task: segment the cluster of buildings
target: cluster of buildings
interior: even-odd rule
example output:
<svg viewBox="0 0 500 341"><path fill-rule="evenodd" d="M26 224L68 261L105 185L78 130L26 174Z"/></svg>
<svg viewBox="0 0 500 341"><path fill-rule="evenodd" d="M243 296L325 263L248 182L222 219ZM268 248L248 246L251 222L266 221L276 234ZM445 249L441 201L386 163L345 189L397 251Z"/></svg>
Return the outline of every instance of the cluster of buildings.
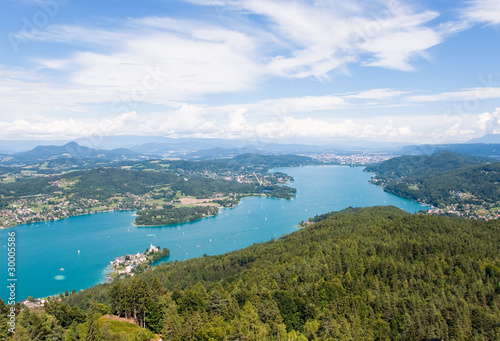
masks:
<svg viewBox="0 0 500 341"><path fill-rule="evenodd" d="M150 247L146 251L145 253L139 253L131 255L127 254L128 255L118 257L113 261L110 262L110 268L118 275L128 275L132 276L134 275L133 271L138 265L149 262L148 257L147 256L160 250L151 243ZM113 278L109 276L105 279L112 282Z"/></svg>
<svg viewBox="0 0 500 341"><path fill-rule="evenodd" d="M394 157L394 155L381 153L382 154L367 154L363 153L357 154L347 154L325 153L321 153L323 154L306 155L322 162L329 163L333 163L341 165L366 165L375 163L379 163L385 161Z"/></svg>
<svg viewBox="0 0 500 341"><path fill-rule="evenodd" d="M54 204L48 203L49 199L46 197L43 199L35 199L33 198L19 199L13 202L9 207L5 208L0 211L0 229L22 224L61 219L70 215L71 215L67 208L69 202L62 202L58 204Z"/></svg>
<svg viewBox="0 0 500 341"><path fill-rule="evenodd" d="M256 181L263 185L269 185L277 183L285 183L291 180L291 177L283 177L283 175L279 175L272 173L267 173L257 172L250 168L246 169L243 165L239 170L235 170L213 171L206 170L198 172L185 172L188 174L195 174L200 175L207 178L213 179L217 179L229 181L235 181L241 183L251 183Z"/></svg>
<svg viewBox="0 0 500 341"><path fill-rule="evenodd" d="M121 210L142 208L148 201L152 200L150 194L147 194L139 196L128 193L124 195L124 200L111 199L102 201L97 199L83 198L66 200L64 197L57 193L53 195L35 196L22 198L12 201L9 206L0 210L0 229L11 227L17 225L62 219L66 217L84 214L102 212L114 210Z"/></svg>
<svg viewBox="0 0 500 341"><path fill-rule="evenodd" d="M476 204L465 204L460 207L459 208L460 204L452 204L442 207L437 208L433 207L428 211L429 214L444 215L454 215L464 217L471 219L483 220L487 221L495 219L500 219L500 203L497 203L497 208L489 208L482 204L474 205Z"/></svg>
<svg viewBox="0 0 500 341"><path fill-rule="evenodd" d="M44 306L47 301L46 299L42 299L38 298L31 300L27 299L21 302L24 306L24 307L32 309L40 309Z"/></svg>

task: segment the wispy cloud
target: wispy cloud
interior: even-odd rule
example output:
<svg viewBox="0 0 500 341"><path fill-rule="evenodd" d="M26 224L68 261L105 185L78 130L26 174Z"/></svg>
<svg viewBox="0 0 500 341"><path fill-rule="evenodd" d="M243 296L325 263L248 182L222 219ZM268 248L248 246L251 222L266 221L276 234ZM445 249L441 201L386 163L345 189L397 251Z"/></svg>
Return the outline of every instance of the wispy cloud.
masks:
<svg viewBox="0 0 500 341"><path fill-rule="evenodd" d="M399 91L392 89L385 88L381 88L379 89L372 89L352 94L346 96L344 97L348 98L369 99L378 100L386 99L403 95L409 93L406 91Z"/></svg>
<svg viewBox="0 0 500 341"><path fill-rule="evenodd" d="M101 103L132 102L137 103L141 102L170 105L172 101L196 100L212 94L240 92L254 87L263 73L262 68L258 63L259 58L252 38L243 33L223 29L202 23L164 18L149 17L141 19L129 19L107 30L99 28L62 25L52 26L27 38L36 41L78 46L57 59L39 57L31 59L37 64L31 68L19 69L15 78L11 74L0 81L0 103L8 104L3 107L3 111L31 116L34 112L55 114L54 106L71 111L84 105L92 106ZM104 115L116 114L116 106L100 108ZM25 101L29 92L31 96L29 103ZM129 105L127 110L136 109Z"/></svg>
<svg viewBox="0 0 500 341"><path fill-rule="evenodd" d="M419 95L411 96L406 99L412 102L427 102L444 101L451 100L455 101L474 100L480 100L489 99L500 98L500 87L478 87L452 92L444 92L435 94Z"/></svg>
<svg viewBox="0 0 500 341"><path fill-rule="evenodd" d="M368 113L367 108L387 108L416 106L438 101L500 98L500 87L474 88L430 94L396 89L402 81L376 83L366 78L374 88L354 91L352 86L345 88L335 83L337 75L359 70L404 75L406 71L418 71L420 61L432 58L432 47L479 22L498 23L498 1L470 0L467 17L450 21L440 18L439 13L401 0L367 2L359 0L320 1L297 0L183 0L197 5L202 15L189 17L146 16L138 18L121 17L93 19L92 24L70 24L61 17L38 30L18 33L18 37L33 44L34 50L22 67L0 66L0 103L3 112L0 121L0 135L5 136L84 136L90 134L155 134L175 136L244 137L255 136L290 138L306 136L319 137L369 137L406 138L418 136L422 118L415 119L393 110L393 116L381 117L381 111ZM482 131L483 123L475 127L472 119L467 127L441 126L450 136ZM247 104L230 96L249 92ZM296 89L306 89L313 82L317 83L301 95ZM483 115L478 122L488 122L489 118ZM53 54L48 47L61 47ZM270 86L276 86L266 99ZM213 10L212 16L202 10ZM287 94L289 84L294 91Z"/></svg>
<svg viewBox="0 0 500 341"><path fill-rule="evenodd" d="M500 24L500 2L496 0L472 0L468 1L468 5L463 11L463 16L467 19L473 22L484 23L496 25Z"/></svg>
<svg viewBox="0 0 500 341"><path fill-rule="evenodd" d="M114 116L101 120L94 119L84 122L73 119L61 119L44 122L35 122L23 120L16 120L12 122L0 122L1 138L13 138L20 137L37 139L50 138L74 138L90 136L117 135L125 134L140 135L185 136L249 139L255 138L274 139L315 138L398 138L406 139L416 135L408 125L395 124L391 119L375 118L371 121L356 119L344 119L338 120L310 118L298 118L291 116L277 117L258 122L249 122L245 110L241 108L229 114L230 120L216 125L214 120L210 119L210 109L187 105L162 117L148 117L140 116L133 112Z"/></svg>
<svg viewBox="0 0 500 341"><path fill-rule="evenodd" d="M345 67L348 63L359 62L365 65L407 71L414 70L411 62L420 57L425 57L425 51L443 41L442 36L457 28L449 26L433 27L429 22L437 17L438 13L431 11L418 12L401 1L377 1L369 3L357 1L317 1L313 3L305 1L263 0L241 0L214 2L205 2L197 0L187 0L200 5L216 5L225 6L229 4L232 9L236 8L265 17L270 23L270 30L280 40L288 43L287 48L280 54L270 57L269 70L277 75L302 78L312 76L320 78L328 77L331 71Z"/></svg>

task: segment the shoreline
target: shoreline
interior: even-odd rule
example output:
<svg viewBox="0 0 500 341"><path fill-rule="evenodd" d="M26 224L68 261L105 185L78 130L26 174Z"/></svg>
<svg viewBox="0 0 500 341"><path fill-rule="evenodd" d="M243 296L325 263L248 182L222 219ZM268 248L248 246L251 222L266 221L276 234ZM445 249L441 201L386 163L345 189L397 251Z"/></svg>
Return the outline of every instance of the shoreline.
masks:
<svg viewBox="0 0 500 341"><path fill-rule="evenodd" d="M98 211L87 213L76 214L67 216L67 217L55 219L45 220L34 222L29 222L15 225L6 227L0 228L0 231L25 225L28 226L36 224L48 223L52 222L61 221L69 218L82 216L89 215L105 213L120 212L133 211L137 211L137 209L115 209L113 210L108 210Z"/></svg>
<svg viewBox="0 0 500 341"><path fill-rule="evenodd" d="M134 211L136 212L141 209L113 209L83 213L69 215L61 218L52 219L33 222L28 222L10 226L0 228L0 231L16 227L25 225L27 226L35 224L46 223L58 221L66 219L73 217L89 215L103 213L118 212L129 211ZM177 224L189 223L195 221L215 216L219 214L218 212L217 214L204 217L184 222L168 224L154 225L136 225L134 219L133 225L139 227L156 227L167 226ZM279 199L292 200L290 199L282 198L270 197L265 194L261 193L251 193L245 194L239 198L242 199L248 197L267 197L271 199ZM241 199L235 206L228 207L224 207L218 206L219 209L224 208L232 208L240 204ZM212 205L194 205L197 206L214 206ZM195 199L198 200L206 200L204 199ZM209 200L217 200L215 199L206 199ZM287 183L283 185L289 185Z"/></svg>
<svg viewBox="0 0 500 341"><path fill-rule="evenodd" d="M101 262L101 266L99 266L98 276L97 276L93 282L94 283L89 283L88 286L82 286L82 288L88 287L103 283L106 283L105 279L106 275L107 274L109 269L106 269L107 265L108 264L102 264ZM184 252L179 252L177 248L177 244L173 245L175 246L173 247L170 245L164 245L175 251L176 255L177 253L180 254L175 257L177 257L189 259L189 258L193 257L192 254L191 250L185 249L185 247L183 243L182 250ZM260 198L274 199L276 198L271 198L261 194L257 196L253 196L255 199L249 200L253 203L254 201L258 201L260 203L262 199ZM292 230L298 229L294 226L303 218L299 218L301 219L294 220L290 226L294 225L293 226ZM128 226L132 225L133 219L129 219L128 222ZM187 252L185 251L189 251L189 257L183 255ZM126 210L114 210L112 211L118 212L125 211ZM152 232L146 232L142 234L151 233L155 233L154 231ZM190 246L190 247L194 248L196 246L195 244ZM241 201L240 203L246 205L245 202ZM120 252L115 255L121 255L122 253ZM100 219L98 215L94 218ZM215 238L212 236L210 236L206 238ZM58 269L62 266L58 265L57 269ZM67 287L69 288L73 287L71 285ZM123 212L123 216L125 216L125 212ZM345 170L348 167L344 167ZM167 229L171 231L171 228ZM135 211L133 210L127 210L130 211ZM101 212L104 213L109 213L107 212ZM157 229L159 230L157 231L161 230L163 229ZM129 230L132 231L132 228ZM248 197L252 197L252 196L248 196ZM231 211L227 211L225 212L229 212ZM88 213L86 214L90 214L92 213ZM201 257L201 253L199 256ZM111 258L108 260L112 260ZM129 214L126 215L127 217ZM282 202L285 203L285 201ZM281 205L278 206L281 207ZM254 212L253 209L252 212ZM211 244L206 244L209 245ZM194 249L197 250L199 249Z"/></svg>
<svg viewBox="0 0 500 341"><path fill-rule="evenodd" d="M73 217L103 213L115 212L132 211L136 212L141 209L113 209L83 213L69 215L65 217L47 220L43 220L35 222L31 222L23 223L6 227L0 228L2 230L24 225L28 226L35 224L53 222ZM136 225L134 219L133 225L137 227L156 227L169 226L179 224L189 223L206 218L217 216L220 213L184 222L168 224L152 225ZM294 200L295 195L291 198L284 198L268 196L264 193L249 193L247 194L241 195L240 199L248 197L266 197L270 199L275 199ZM304 167L351 167L357 168L362 167L366 167L366 165L349 165L327 164L320 165L314 165L296 166L301 168ZM267 171L271 173L280 172L290 168L296 168L292 166L293 167L279 167L270 169ZM292 181L279 184L286 186L290 186L294 179L290 180ZM224 208L232 208L240 204L240 201L236 205L229 207L219 207L219 209ZM397 196L406 199L411 199L400 196ZM215 199L206 199L210 201ZM198 200L206 200L204 199L195 199ZM431 206L430 205L423 203L426 205ZM199 206L205 206L204 204Z"/></svg>

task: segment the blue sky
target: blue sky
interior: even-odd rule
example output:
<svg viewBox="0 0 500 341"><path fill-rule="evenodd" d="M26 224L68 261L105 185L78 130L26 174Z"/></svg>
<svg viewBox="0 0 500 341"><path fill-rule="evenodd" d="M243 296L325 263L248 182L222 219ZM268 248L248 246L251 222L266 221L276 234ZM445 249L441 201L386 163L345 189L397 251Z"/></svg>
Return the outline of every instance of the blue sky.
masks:
<svg viewBox="0 0 500 341"><path fill-rule="evenodd" d="M438 1L278 0L85 0L1 0L0 5L0 139L68 139L92 136L131 134L179 137L203 137L275 140L279 142L307 142L352 139L421 143L461 142L490 133L500 133L500 6L499 0Z"/></svg>

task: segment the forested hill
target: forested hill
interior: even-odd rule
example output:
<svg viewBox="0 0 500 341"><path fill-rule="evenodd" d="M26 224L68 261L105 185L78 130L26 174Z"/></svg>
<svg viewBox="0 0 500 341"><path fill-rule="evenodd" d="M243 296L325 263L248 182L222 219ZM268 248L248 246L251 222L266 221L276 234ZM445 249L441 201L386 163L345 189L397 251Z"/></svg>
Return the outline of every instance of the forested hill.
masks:
<svg viewBox="0 0 500 341"><path fill-rule="evenodd" d="M241 172L242 168L248 171L265 172L273 168L315 165L326 164L310 157L295 155L265 155L246 153L227 159L205 160L196 161L178 160L162 160L155 163L147 162L142 162L134 165L131 169L149 169L164 170L166 167L179 173L206 172L219 172L224 171L235 172Z"/></svg>
<svg viewBox="0 0 500 341"><path fill-rule="evenodd" d="M496 220L487 222L439 216L411 215L393 207L373 207L361 209L349 209L328 215L317 223L279 239L220 256L210 256L162 265L133 278L99 286L68 296L63 302L85 309L95 300L106 305L112 313L129 317L135 314L137 322L163 335L165 340L327 340L427 340L434 338L449 340L500 340L500 223ZM57 303L51 303L58 324L69 326L73 323L69 308ZM21 314L18 321L19 330L26 324Z"/></svg>
<svg viewBox="0 0 500 341"><path fill-rule="evenodd" d="M383 162L379 164L370 165L366 167L366 171L377 173L377 178L381 179L404 178L427 177L445 172L451 170L455 170L463 167L487 163L490 160L486 158L454 153L449 151L442 151L430 155L406 156L396 157Z"/></svg>
<svg viewBox="0 0 500 341"><path fill-rule="evenodd" d="M391 159L376 165L366 167L367 171L377 173L372 182L383 186L384 190L400 196L419 201L438 207L442 213L450 213L469 216L482 219L497 218L500 213L500 162L492 162L488 159L447 152L439 152L429 156L425 155L419 156L404 156Z"/></svg>
<svg viewBox="0 0 500 341"><path fill-rule="evenodd" d="M265 155L248 153L240 155L236 156L233 158L228 160L227 162L240 165L249 166L264 166L272 168L283 167L291 167L305 165L322 164L309 157L296 155Z"/></svg>
<svg viewBox="0 0 500 341"><path fill-rule="evenodd" d="M174 212L178 208L185 205L181 199L213 199L209 205L228 207L236 205L243 196L254 195L263 195L276 198L290 199L297 193L294 188L284 185L294 179L281 172L268 172L272 168L279 167L308 165L321 163L311 158L292 155L280 155L276 156L249 154L244 154L231 159L206 161L156 160L123 163L114 166L58 173L54 170L43 169L30 166L26 169L14 167L0 167L0 213L4 218L0 224L0 228L35 222L59 219L74 215L113 210L128 210L133 209L158 211L143 212L143 219L137 224L146 225L163 225L169 223L191 221L196 218L216 214L218 210L199 208ZM204 204L205 202L191 201L191 204ZM185 215L186 211L193 213Z"/></svg>

